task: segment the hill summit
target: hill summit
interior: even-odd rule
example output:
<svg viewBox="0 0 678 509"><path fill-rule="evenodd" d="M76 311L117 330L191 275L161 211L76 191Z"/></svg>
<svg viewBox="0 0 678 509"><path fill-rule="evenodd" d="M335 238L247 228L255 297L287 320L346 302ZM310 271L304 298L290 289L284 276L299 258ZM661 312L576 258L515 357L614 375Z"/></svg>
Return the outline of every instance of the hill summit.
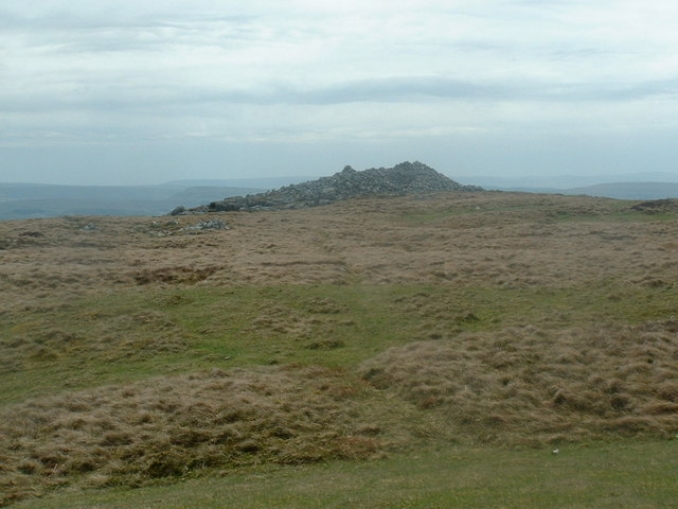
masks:
<svg viewBox="0 0 678 509"><path fill-rule="evenodd" d="M483 190L476 186L464 186L420 162L403 162L391 168L375 168L358 171L347 165L342 171L328 177L323 177L316 180L285 186L279 189L251 195L231 197L189 210L179 206L171 213L174 215L190 212L244 211L265 210L295 209L326 205L342 200L364 196L385 195L401 195L450 191L468 192Z"/></svg>

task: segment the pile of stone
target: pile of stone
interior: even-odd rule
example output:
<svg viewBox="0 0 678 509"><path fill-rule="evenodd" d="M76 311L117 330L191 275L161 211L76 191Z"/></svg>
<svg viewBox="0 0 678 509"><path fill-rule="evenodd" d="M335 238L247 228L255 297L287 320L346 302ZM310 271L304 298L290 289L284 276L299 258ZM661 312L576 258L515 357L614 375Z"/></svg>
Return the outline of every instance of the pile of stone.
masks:
<svg viewBox="0 0 678 509"><path fill-rule="evenodd" d="M357 171L348 165L340 172L328 177L283 187L279 189L252 195L231 197L192 209L177 207L171 214L199 213L225 211L244 211L297 209L327 205L340 200L365 196L384 195L396 196L414 194L425 194L450 191L463 192L483 191L480 187L462 185L419 162L404 162L392 168L379 168Z"/></svg>

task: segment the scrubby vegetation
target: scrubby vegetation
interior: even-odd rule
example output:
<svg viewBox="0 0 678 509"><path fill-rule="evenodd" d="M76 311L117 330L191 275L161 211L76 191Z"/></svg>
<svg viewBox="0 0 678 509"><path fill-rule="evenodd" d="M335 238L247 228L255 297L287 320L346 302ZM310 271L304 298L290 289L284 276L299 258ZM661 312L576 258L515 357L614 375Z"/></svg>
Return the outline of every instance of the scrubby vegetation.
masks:
<svg viewBox="0 0 678 509"><path fill-rule="evenodd" d="M451 193L416 197L360 199L311 210L219 214L220 228L191 228L215 218L68 218L0 223L0 289L6 297L0 306L0 485L2 504L69 488L121 489L183 479L268 471L271 467L410 456L442 447L518 451L526 447L550 451L568 444L625 443L674 439L678 431L678 295L676 291L678 214L670 209L650 213L630 202L581 197L496 193Z"/></svg>

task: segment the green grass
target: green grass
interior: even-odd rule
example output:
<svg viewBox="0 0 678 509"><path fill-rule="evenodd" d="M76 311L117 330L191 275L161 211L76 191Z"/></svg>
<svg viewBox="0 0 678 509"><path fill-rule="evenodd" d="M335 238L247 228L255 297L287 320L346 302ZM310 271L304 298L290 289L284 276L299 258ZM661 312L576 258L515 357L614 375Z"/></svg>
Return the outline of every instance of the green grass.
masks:
<svg viewBox="0 0 678 509"><path fill-rule="evenodd" d="M0 312L0 406L8 422L17 422L0 452L1 495L46 494L43 498L19 502L16 507L163 507L368 507L373 508L530 507L673 507L678 496L676 447L674 427L678 410L675 356L675 319L678 301L668 253L655 268L642 260L620 279L535 279L513 286L479 279L477 283L456 284L444 277L432 284L359 284L357 277L342 284L249 284L215 287L203 282L109 287L69 301L33 296ZM675 219L675 213L649 214L630 210L631 202L552 196L531 199L499 194L476 207L476 198L439 202L426 210L408 205L389 216L397 227L438 225L444 229L598 221L609 224ZM163 478L145 477L143 467L167 452L167 464L180 453L195 461ZM616 242L624 239L624 232L583 226L581 233ZM663 252L674 248L668 228L657 245ZM88 450L107 467L87 471ZM554 418L540 428L532 414ZM287 458L306 458L303 465L284 465ZM662 279L642 278L657 267ZM217 448L208 432L224 439ZM147 433L140 439L136 415ZM125 456L126 451L140 451L143 457ZM85 458L77 469L76 453Z"/></svg>
<svg viewBox="0 0 678 509"><path fill-rule="evenodd" d="M183 509L196 508L355 508L521 508L674 508L678 493L675 471L678 466L678 442L664 442L599 443L562 447L557 455L549 449L508 450L485 448L471 448L443 445L385 459L366 462L336 462L290 467L259 467L221 476L216 471L214 476L187 479L175 484L154 486L131 490L87 491L61 494L23 502L14 506L21 509L78 508L106 507L110 509L143 508Z"/></svg>
<svg viewBox="0 0 678 509"><path fill-rule="evenodd" d="M195 370L277 364L320 365L330 367L354 366L388 348L419 340L451 338L463 331L499 330L506 327L529 325L551 329L618 322L631 324L670 317L678 308L678 294L669 286L628 286L610 281L584 287L501 289L494 287L460 287L433 285L315 285L248 286L228 288L192 287L142 291L130 289L60 305L55 312L51 303L43 303L44 311L4 316L0 322L2 364L0 404L19 401L29 397L106 384L133 381L149 376L191 372Z"/></svg>

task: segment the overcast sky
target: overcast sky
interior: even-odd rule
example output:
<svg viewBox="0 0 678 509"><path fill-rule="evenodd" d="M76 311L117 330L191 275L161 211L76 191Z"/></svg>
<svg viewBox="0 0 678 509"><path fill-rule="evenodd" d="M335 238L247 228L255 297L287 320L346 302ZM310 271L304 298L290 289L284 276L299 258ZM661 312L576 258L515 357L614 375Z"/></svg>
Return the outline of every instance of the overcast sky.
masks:
<svg viewBox="0 0 678 509"><path fill-rule="evenodd" d="M333 174L349 164L358 169L391 165L406 160L419 160L454 178L461 175L612 175L641 172L678 172L678 3L673 0L447 0L346 0L339 2L316 0L114 0L2 0L0 7L0 180L73 184L152 184L178 179L301 175L314 177Z"/></svg>

